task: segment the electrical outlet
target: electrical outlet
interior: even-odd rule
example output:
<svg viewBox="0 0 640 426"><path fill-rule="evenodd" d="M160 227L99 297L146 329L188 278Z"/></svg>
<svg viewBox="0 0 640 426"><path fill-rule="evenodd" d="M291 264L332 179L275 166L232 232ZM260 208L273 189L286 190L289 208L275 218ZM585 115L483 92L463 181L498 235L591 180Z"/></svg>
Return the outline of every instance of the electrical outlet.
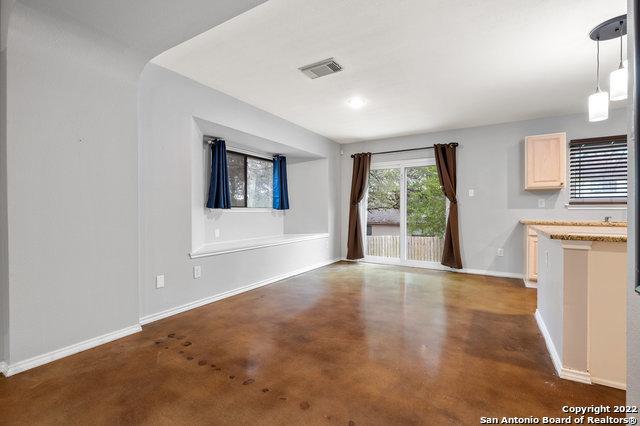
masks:
<svg viewBox="0 0 640 426"><path fill-rule="evenodd" d="M538 208L545 208L546 203L545 200L546 199L538 199Z"/></svg>
<svg viewBox="0 0 640 426"><path fill-rule="evenodd" d="M501 257L504 256L504 252L503 248L498 248L497 251L497 256Z"/></svg>
<svg viewBox="0 0 640 426"><path fill-rule="evenodd" d="M220 229L216 228L214 231L214 236L216 239L220 238Z"/></svg>
<svg viewBox="0 0 640 426"><path fill-rule="evenodd" d="M470 197L474 197L475 193L474 189L469 189L468 192L468 196Z"/></svg>
<svg viewBox="0 0 640 426"><path fill-rule="evenodd" d="M202 274L201 266L198 265L193 267L193 277L194 279L198 279L201 278Z"/></svg>
<svg viewBox="0 0 640 426"><path fill-rule="evenodd" d="M156 288L164 288L165 284L165 276L163 275L157 275L156 278Z"/></svg>

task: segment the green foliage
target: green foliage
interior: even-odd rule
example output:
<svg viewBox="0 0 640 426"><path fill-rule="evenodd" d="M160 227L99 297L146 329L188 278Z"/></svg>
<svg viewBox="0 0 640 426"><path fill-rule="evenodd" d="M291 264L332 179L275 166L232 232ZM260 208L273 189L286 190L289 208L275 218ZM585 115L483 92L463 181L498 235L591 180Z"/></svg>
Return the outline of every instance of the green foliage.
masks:
<svg viewBox="0 0 640 426"><path fill-rule="evenodd" d="M414 236L444 236L446 221L446 201L439 182L436 166L406 167L407 179L407 234ZM378 169L370 171L367 210L384 209L400 209L400 192L399 187L400 173L399 169Z"/></svg>
<svg viewBox="0 0 640 426"><path fill-rule="evenodd" d="M415 167L406 169L407 177L407 231L408 235L419 236L443 236L445 231L446 221L446 200L442 191L438 177L436 166L429 166L425 167Z"/></svg>
<svg viewBox="0 0 640 426"><path fill-rule="evenodd" d="M367 210L384 209L400 209L400 187L399 189L400 169L376 169L370 171L369 177L368 202Z"/></svg>

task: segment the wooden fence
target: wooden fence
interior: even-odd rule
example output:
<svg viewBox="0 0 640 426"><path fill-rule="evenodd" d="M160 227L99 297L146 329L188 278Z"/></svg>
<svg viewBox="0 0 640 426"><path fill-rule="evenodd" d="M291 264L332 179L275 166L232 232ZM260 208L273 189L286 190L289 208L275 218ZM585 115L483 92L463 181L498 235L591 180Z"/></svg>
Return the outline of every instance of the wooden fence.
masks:
<svg viewBox="0 0 640 426"><path fill-rule="evenodd" d="M391 257L399 258L400 254L400 236L367 236L367 250L366 254L370 256Z"/></svg>
<svg viewBox="0 0 640 426"><path fill-rule="evenodd" d="M441 258L444 243L444 239L440 237L409 236L407 239L407 259L410 260L439 262ZM400 236L367 236L367 255L372 256L400 258Z"/></svg>

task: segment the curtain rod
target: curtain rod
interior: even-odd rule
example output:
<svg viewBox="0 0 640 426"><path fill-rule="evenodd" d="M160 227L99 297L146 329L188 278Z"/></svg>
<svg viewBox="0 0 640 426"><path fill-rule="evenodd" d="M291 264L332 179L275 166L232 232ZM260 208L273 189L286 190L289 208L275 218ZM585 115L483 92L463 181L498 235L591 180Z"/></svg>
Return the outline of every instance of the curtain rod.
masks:
<svg viewBox="0 0 640 426"><path fill-rule="evenodd" d="M268 160L272 160L275 156L284 156L276 153L272 154L258 152L239 147L235 147L232 143L229 147L228 151L237 152L241 154L264 159ZM227 141L223 138L213 136L203 135L203 141L209 145L213 145L217 141Z"/></svg>
<svg viewBox="0 0 640 426"><path fill-rule="evenodd" d="M429 147L412 148L406 149L396 150L377 152L371 153L371 155L375 155L386 154L404 152L420 150L432 149L435 147L433 146L427 146ZM457 143L450 143L444 145L450 145L456 147L460 144ZM354 158L354 154L352 154L350 158Z"/></svg>
<svg viewBox="0 0 640 426"><path fill-rule="evenodd" d="M211 136L206 136L206 135L203 137L205 142L210 145L214 143L219 140L225 140L222 138Z"/></svg>

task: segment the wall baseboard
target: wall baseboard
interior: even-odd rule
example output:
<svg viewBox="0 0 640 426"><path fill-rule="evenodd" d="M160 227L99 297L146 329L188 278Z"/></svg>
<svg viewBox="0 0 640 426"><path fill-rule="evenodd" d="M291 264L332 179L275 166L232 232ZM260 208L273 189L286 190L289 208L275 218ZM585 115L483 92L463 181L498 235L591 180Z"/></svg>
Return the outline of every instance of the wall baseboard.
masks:
<svg viewBox="0 0 640 426"><path fill-rule="evenodd" d="M326 261L293 271L273 277L254 283L231 290L225 292L210 296L156 313L144 316L140 318L140 324L143 325L147 324L196 308L236 295L279 281L335 263L342 259L335 259Z"/></svg>
<svg viewBox="0 0 640 426"><path fill-rule="evenodd" d="M135 333L141 331L141 326L138 324L132 326L96 337L59 349L12 364L3 363L4 367L0 364L0 372L7 377L51 362L104 344Z"/></svg>
<svg viewBox="0 0 640 426"><path fill-rule="evenodd" d="M0 374L7 376L7 363L3 361L4 362L0 362Z"/></svg>
<svg viewBox="0 0 640 426"><path fill-rule="evenodd" d="M436 265L432 264L430 265L408 264L409 265L401 264L396 264L377 262L369 260L362 262L367 263L372 263L393 266L399 266L417 268L457 273L477 275L481 275L504 278L524 279L524 274L489 270L475 269L466 269L468 268L458 269L450 268L443 265ZM357 263L360 260L351 260L344 258L340 260Z"/></svg>
<svg viewBox="0 0 640 426"><path fill-rule="evenodd" d="M473 269L468 269L464 268L459 270L447 268L443 270L452 272L472 274L475 275L484 275L488 276L505 278L524 279L523 274L519 273L504 272L498 271L487 270Z"/></svg>
<svg viewBox="0 0 640 426"><path fill-rule="evenodd" d="M534 316L539 329L545 341L547 349L549 353L555 369L559 376L562 369L562 363L559 355L553 342L549 332L539 310L536 309Z"/></svg>
<svg viewBox="0 0 640 426"><path fill-rule="evenodd" d="M590 374L587 372L575 370L563 367L561 359L554 344L544 321L539 311L537 309L534 315L539 329L545 341L546 346L557 374L560 378L574 381L588 384L592 383Z"/></svg>
<svg viewBox="0 0 640 426"><path fill-rule="evenodd" d="M590 373L584 371L580 371L567 368L562 368L561 372L559 373L559 377L565 379L587 384L592 384Z"/></svg>
<svg viewBox="0 0 640 426"><path fill-rule="evenodd" d="M591 380L592 383L602 385L619 389L624 390L628 389L627 388L626 383L623 383L609 380L601 379L596 378L592 377Z"/></svg>

